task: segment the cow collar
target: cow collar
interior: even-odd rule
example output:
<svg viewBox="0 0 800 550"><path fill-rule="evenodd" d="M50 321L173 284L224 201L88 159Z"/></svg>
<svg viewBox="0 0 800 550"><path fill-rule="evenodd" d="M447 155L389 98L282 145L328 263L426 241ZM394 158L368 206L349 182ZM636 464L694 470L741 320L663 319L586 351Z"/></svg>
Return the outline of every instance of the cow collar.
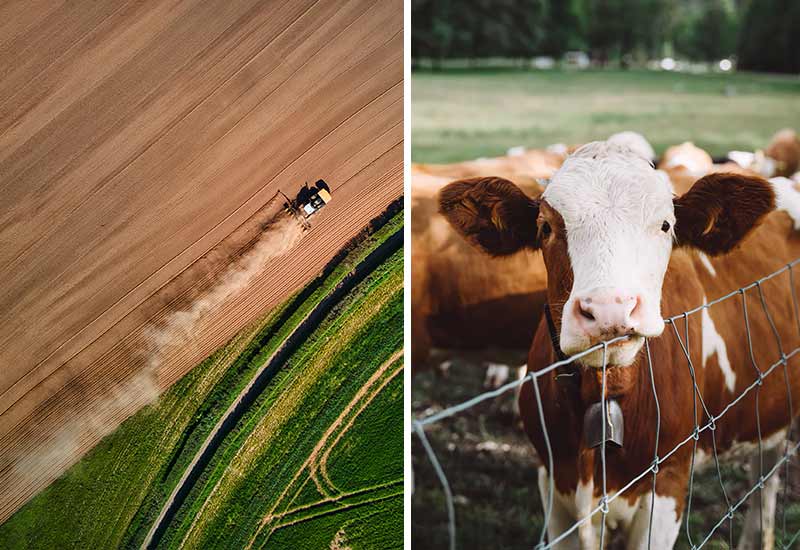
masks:
<svg viewBox="0 0 800 550"><path fill-rule="evenodd" d="M572 361L556 368L556 380L568 383L572 386L579 388L581 383L580 376L580 368ZM544 304L544 313L546 320L551 341L556 357L559 362L569 360L560 347L557 331L552 317L551 310L548 303Z"/></svg>
<svg viewBox="0 0 800 550"><path fill-rule="evenodd" d="M623 447L624 420L622 410L617 400L612 398L606 400L606 408L604 412L601 402L597 402L591 405L585 410L583 428L584 443L589 448L596 448L605 442L609 442L618 447ZM580 392L581 380L581 374L580 367L572 361L556 368L555 379L568 385L573 391ZM547 302L544 306L544 312L552 345L558 362L569 360L560 347L557 333L549 305Z"/></svg>

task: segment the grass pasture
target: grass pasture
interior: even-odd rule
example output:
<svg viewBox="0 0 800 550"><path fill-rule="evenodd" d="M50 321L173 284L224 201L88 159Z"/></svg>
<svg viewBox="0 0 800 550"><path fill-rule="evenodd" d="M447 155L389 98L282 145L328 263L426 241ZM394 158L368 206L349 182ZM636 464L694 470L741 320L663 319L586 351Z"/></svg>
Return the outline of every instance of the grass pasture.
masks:
<svg viewBox="0 0 800 550"><path fill-rule="evenodd" d="M687 74L639 70L533 71L510 69L465 70L422 71L412 74L412 158L414 162L444 163L501 155L511 147L521 145L532 148L542 148L554 143L575 144L605 138L617 131L633 130L644 134L659 155L669 146L689 140L718 157L733 149L752 150L764 148L776 130L786 127L800 128L800 78L744 73Z"/></svg>
<svg viewBox="0 0 800 550"><path fill-rule="evenodd" d="M321 275L292 298L240 334L189 373L152 404L131 417L60 478L0 526L0 548L138 548L184 470L224 411L257 370L302 320L363 258L403 227L403 215L399 201L336 256ZM402 250L382 264L335 309L327 326L347 313L371 324L371 339L361 338L362 347L347 347L334 378L357 394L359 381L366 382L383 363L371 363L392 357L402 345ZM273 419L285 419L280 412L272 413L270 406L288 384L308 384L302 364L316 361L320 347L303 347L265 393L258 413ZM356 510L369 503L371 512L387 519L387 523L376 526L387 531L402 529L402 499L382 488L368 498L356 494L347 510ZM364 394L387 407L394 407L392 423L402 427L402 396L390 382L401 379L402 358L398 357L382 373L393 378L380 378ZM344 404L333 399L321 401L319 414L306 419L308 429L300 430L298 425L284 425L287 447L313 442L314 429ZM402 438L393 446L390 439L384 446L384 454L400 453L400 466L391 481L402 480ZM353 526L339 535L354 543L372 540ZM393 304L382 309L369 300L369 294L376 288L385 302ZM228 547L227 526L219 534L219 547ZM329 461L332 479L337 479L338 458ZM257 424L258 414L246 419L245 431ZM255 452L268 441L255 439L249 441ZM392 498L400 500L400 515L395 514ZM239 521L231 512L226 514L225 523ZM218 460L212 463L225 472L227 464ZM320 358L318 372L325 372L326 360ZM387 420L392 411L381 411L378 416ZM362 428L351 431L347 431L357 440ZM336 333L326 332L326 338L336 340ZM376 352L370 345L381 346L385 353ZM357 303L355 311L347 308L350 303ZM221 461L233 456L222 452ZM332 354L321 353L321 357L332 359ZM402 493L402 482L394 488ZM341 442L349 441L342 431ZM378 475L392 475L383 470Z"/></svg>

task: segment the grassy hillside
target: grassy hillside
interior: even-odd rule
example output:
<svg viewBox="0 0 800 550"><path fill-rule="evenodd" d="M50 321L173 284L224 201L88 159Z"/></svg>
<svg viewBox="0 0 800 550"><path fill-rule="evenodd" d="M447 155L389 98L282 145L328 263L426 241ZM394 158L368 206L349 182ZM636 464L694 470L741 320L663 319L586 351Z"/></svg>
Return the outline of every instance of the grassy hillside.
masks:
<svg viewBox="0 0 800 550"><path fill-rule="evenodd" d="M314 306L366 256L402 226L402 210L398 213L397 204L335 257L322 274L291 299L247 329L193 370L152 404L130 418L52 485L35 497L0 527L0 548L138 548L158 513L188 464L222 414L259 367L279 346ZM402 317L395 328L402 335Z"/></svg>
<svg viewBox="0 0 800 550"><path fill-rule="evenodd" d="M543 147L558 142L573 144L605 138L618 131L633 130L643 133L659 154L668 146L690 140L714 155L722 155L733 149L753 150L765 147L774 132L783 127L800 128L800 79L748 73L698 75L637 70L627 71L593 71L449 70L437 73L419 72L412 76L412 159L416 162L449 162L503 154L511 146Z"/></svg>

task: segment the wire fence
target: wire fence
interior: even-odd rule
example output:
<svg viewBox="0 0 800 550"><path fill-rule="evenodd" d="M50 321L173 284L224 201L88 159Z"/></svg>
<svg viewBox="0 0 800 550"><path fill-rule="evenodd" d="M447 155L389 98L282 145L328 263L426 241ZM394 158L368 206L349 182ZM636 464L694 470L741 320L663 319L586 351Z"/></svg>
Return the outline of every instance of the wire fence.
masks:
<svg viewBox="0 0 800 550"><path fill-rule="evenodd" d="M800 262L799 258L747 285L709 302L664 320L683 354L693 387L693 431L660 457L658 451L661 434L661 406L655 380L649 339L644 340L644 352L656 414L654 455L651 464L610 495L607 488L606 447L606 421L602 422L602 443L599 449L601 469L601 495L596 506L552 540L547 540L547 533L553 511L554 480L553 465L553 451L546 423L539 381L546 375L561 367L597 351L602 351L602 418L606 419L607 348L612 344L626 340L628 336L621 336L598 344L582 352L549 365L524 377L478 395L461 403L412 421L413 432L418 438L444 491L447 515L449 548L456 549L457 527L453 493L448 477L426 435L426 427L461 413L529 383L532 385L547 455L540 457L548 471L548 488L544 510L544 521L537 540L533 545L537 549L551 548L574 533L584 524L600 514L599 547L603 548L607 538L606 519L610 504L648 476L652 476L648 533L648 549L652 542L656 481L660 466L685 445L692 445L688 492L682 526L691 549L702 549L728 521L728 544L733 547L733 516L746 500L757 492L761 494L766 482L782 468L785 472L782 494L781 548L790 549L800 542L800 531L786 534L786 505L790 457L797 452L800 442L794 442L792 423L794 412L788 365L789 360L800 352L800 346L787 352L762 289L762 283L788 272L793 319L800 342L800 313L794 279L794 267ZM723 407L719 414L712 414L707 406L697 382L689 345L689 317L715 305L739 297L748 355L755 378L745 389ZM733 501L725 488L717 449L716 424L752 391L754 395L757 436L758 479L741 498ZM701 540L692 540L689 524L694 486L696 452L701 433L711 431L713 463L727 511ZM765 468L759 396L764 379L778 369L782 370L786 393L786 404L789 421L783 453L775 463ZM759 367L754 354L749 311L746 297L750 293L755 293L775 341L779 357L765 369ZM760 532L764 529L763 501L758 497ZM678 324L684 327L682 336Z"/></svg>

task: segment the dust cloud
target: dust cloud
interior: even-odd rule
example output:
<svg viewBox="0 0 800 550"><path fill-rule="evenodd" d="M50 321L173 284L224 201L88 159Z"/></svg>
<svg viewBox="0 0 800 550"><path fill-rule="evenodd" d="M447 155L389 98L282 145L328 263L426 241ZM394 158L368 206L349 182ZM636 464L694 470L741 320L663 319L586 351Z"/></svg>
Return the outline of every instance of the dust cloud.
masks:
<svg viewBox="0 0 800 550"><path fill-rule="evenodd" d="M302 237L303 229L293 217L283 215L274 223L268 226L257 243L228 268L223 273L212 287L192 302L189 308L171 313L165 322L158 327L149 328L146 335L152 350L145 369L156 375L161 365L164 355L173 349L193 340L194 330L204 315L211 311L242 290L264 269L270 260L287 252Z"/></svg>
<svg viewBox="0 0 800 550"><path fill-rule="evenodd" d="M63 425L54 433L14 461L13 470L17 482L24 483L48 484L58 474L78 460L90 445L109 434L126 418L141 408L155 401L159 395L159 371L168 356L180 353L181 348L193 340L195 331L204 316L246 288L264 269L269 261L285 253L296 244L303 234L303 228L292 216L280 215L264 229L257 241L224 269L207 290L190 303L188 308L170 313L163 322L145 329L145 345L135 352L142 364L138 372L107 390L105 395L95 398L87 397L86 402L74 413L71 421Z"/></svg>

